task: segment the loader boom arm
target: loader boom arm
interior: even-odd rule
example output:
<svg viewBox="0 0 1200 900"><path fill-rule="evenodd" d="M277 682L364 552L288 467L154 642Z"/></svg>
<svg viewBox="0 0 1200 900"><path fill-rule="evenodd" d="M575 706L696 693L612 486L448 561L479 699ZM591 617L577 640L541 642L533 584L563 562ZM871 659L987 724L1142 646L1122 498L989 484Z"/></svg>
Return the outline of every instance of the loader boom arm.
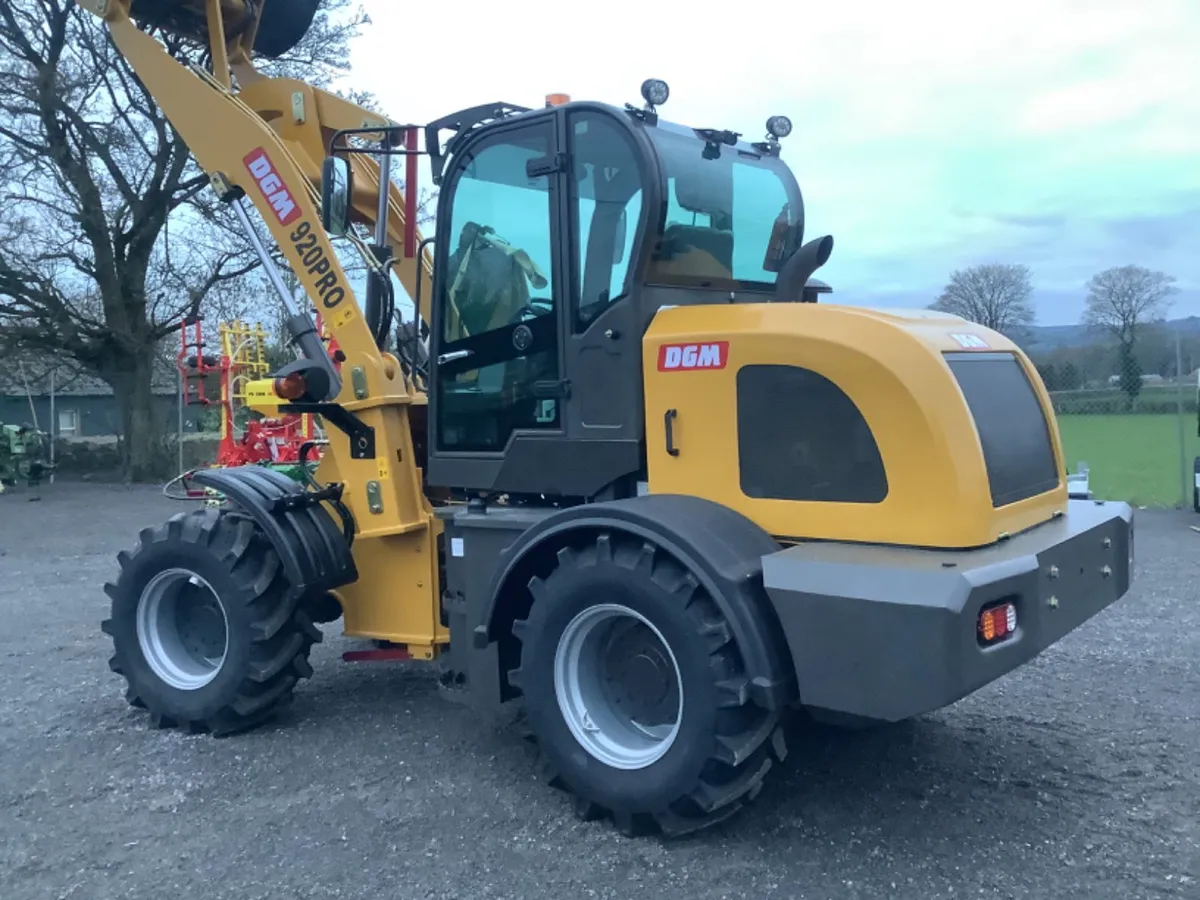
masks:
<svg viewBox="0 0 1200 900"><path fill-rule="evenodd" d="M244 144L213 125L233 113L240 116L250 112L263 139L272 136L286 148L293 171L283 179L291 193L307 192L315 205L320 203L321 166L335 134L343 130L397 124L354 103L299 80L263 76L253 65L248 48L254 41L257 22L239 29L236 37L226 44L222 16L235 19L245 11L231 10L230 0L196 0L206 7L213 66L211 77L191 70L170 57L159 43L137 27L130 17L130 0L82 0L80 5L104 19L118 47L141 76L174 127L182 135L201 167L212 176L219 172L232 184L243 188L257 207L260 201L236 173L241 166L228 162L233 150ZM397 249L391 269L414 304L420 318L428 324L433 255L426 248L418 253L403 254L408 218L416 216L415 191L410 199L394 181L389 187L387 231L389 244ZM380 166L366 154L351 154L347 159L354 171L354 220L373 227L377 219ZM200 85L183 86L190 77L228 101L228 111L220 119L202 116L190 105ZM424 237L414 221L408 248L419 247ZM330 327L343 347L342 325L331 318ZM424 266L421 297L418 293L417 266ZM309 283L297 267L296 271L315 302ZM233 92L231 75L237 78L239 91ZM205 108L214 111L217 104L209 102ZM270 153L272 163L279 151ZM250 133L239 128L238 135Z"/></svg>
<svg viewBox="0 0 1200 900"><path fill-rule="evenodd" d="M344 99L297 80L265 77L255 72L249 75L244 64L235 63L234 69L243 85L238 97L273 127L287 144L307 180L319 192L321 183L321 165L329 150L331 139L341 130L393 124ZM394 181L389 188L388 242L397 250L392 270L415 305L420 319L430 322L430 290L432 275L432 255L427 248L418 255L401 253L408 224L408 212L415 213L416 185L411 188L411 198ZM356 221L373 228L376 221L380 166L373 158L361 153L346 156L353 170L354 191L352 201ZM414 226L411 247L419 247L423 238L419 228ZM417 291L417 265L424 266L421 295Z"/></svg>
<svg viewBox="0 0 1200 900"><path fill-rule="evenodd" d="M426 402L416 383L405 377L395 356L380 350L320 218L318 191L326 137L340 129L389 124L379 116L301 82L269 79L253 70L247 49L254 41L254 23L241 23L235 40L225 42L222 18L246 14L242 4L225 0L191 0L194 18L204 9L215 69L210 73L178 62L154 36L138 27L131 15L131 0L81 0L79 4L104 20L113 40L224 199L243 191L256 208L345 357L339 396L317 412L337 427L327 428L329 445L317 473L318 481L344 484L343 500L354 520L357 581L335 591L344 613L344 632L406 644L414 657L432 658L449 637L440 620L437 555L432 549L442 529L423 490L422 473L415 454L410 409ZM351 161L369 199L356 204L362 220L374 221L378 166L358 153ZM389 198L388 243L401 247L405 227L403 194L393 184ZM415 301L417 259L397 253L400 281ZM361 241L354 240L368 263L377 266ZM370 590L379 584L389 584L391 595ZM232 91L231 74L237 76L241 92Z"/></svg>

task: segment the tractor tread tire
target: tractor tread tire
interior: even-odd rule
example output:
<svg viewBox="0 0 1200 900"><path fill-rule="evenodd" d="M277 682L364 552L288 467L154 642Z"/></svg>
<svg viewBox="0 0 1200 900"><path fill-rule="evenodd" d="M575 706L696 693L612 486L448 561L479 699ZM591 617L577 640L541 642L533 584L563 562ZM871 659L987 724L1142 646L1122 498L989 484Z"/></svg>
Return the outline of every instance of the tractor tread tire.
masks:
<svg viewBox="0 0 1200 900"><path fill-rule="evenodd" d="M756 703L743 659L727 619L696 578L665 551L648 541L603 533L587 546L559 550L557 567L544 578L534 576L528 586L534 601L529 618L536 618L539 604L552 604L572 572L599 566L615 566L636 577L650 580L684 608L691 620L693 637L704 643L708 654L708 672L716 699L716 732L711 735L712 745L698 777L674 796L651 810L607 807L572 788L548 755L524 709L517 724L521 736L536 748L538 774L544 782L573 796L574 814L585 823L608 818L620 833L630 838L656 834L673 837L694 833L729 819L758 796L772 767L786 759L787 747L781 723L782 711ZM512 633L527 647L530 638L529 619L515 621ZM521 683L521 662L509 674L514 685Z"/></svg>
<svg viewBox="0 0 1200 900"><path fill-rule="evenodd" d="M136 548L118 554L120 573L116 581L103 586L111 601L111 617L101 623L102 631L113 639L114 651L108 667L126 679L125 700L134 708L145 710L153 728L176 728L192 734L206 733L218 737L244 732L264 724L290 703L295 686L313 673L308 659L312 645L324 639L321 631L314 625L298 593L290 585L275 549L250 519L230 509L206 508L175 515L160 527L142 529ZM158 682L142 656L136 633L136 611L142 585L157 572L175 565L194 565L197 556L208 569L224 575L229 590L221 594L222 604L235 604L244 614L244 652L238 654L237 671L201 709L186 710L170 701L174 690ZM227 635L232 646L237 636Z"/></svg>

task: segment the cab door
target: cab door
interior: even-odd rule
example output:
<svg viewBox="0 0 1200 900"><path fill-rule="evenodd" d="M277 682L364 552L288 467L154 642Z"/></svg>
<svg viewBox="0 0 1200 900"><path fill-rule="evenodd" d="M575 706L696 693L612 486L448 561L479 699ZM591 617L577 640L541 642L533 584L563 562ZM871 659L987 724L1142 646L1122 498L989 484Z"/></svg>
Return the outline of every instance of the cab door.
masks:
<svg viewBox="0 0 1200 900"><path fill-rule="evenodd" d="M429 480L432 485L490 490L519 490L504 480L503 471L523 445L564 438L563 406L556 387L563 380L561 312L565 290L562 273L559 208L561 170L555 110L510 125L491 128L455 153L443 189L446 193L437 231L431 353Z"/></svg>
<svg viewBox="0 0 1200 900"><path fill-rule="evenodd" d="M642 417L640 359L641 326L635 304L633 250L644 231L640 194L643 165L629 127L608 108L581 104L518 117L513 123L488 127L454 154L445 182L436 245L428 485L539 498L599 496L618 483L626 491L640 470Z"/></svg>
<svg viewBox="0 0 1200 900"><path fill-rule="evenodd" d="M567 431L571 438L588 443L590 452L608 458L608 467L637 469L642 424L640 343L642 327L636 301L635 254L643 218L644 151L640 151L631 128L608 110L583 107L568 112L566 127L571 169L565 214L570 228L570 310L565 361L572 401L568 407Z"/></svg>

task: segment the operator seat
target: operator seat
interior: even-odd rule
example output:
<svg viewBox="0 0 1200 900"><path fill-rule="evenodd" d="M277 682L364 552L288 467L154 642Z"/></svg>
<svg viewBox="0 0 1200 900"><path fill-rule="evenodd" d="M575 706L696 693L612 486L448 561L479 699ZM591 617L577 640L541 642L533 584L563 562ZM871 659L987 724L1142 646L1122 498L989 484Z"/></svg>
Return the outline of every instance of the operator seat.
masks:
<svg viewBox="0 0 1200 900"><path fill-rule="evenodd" d="M518 314L530 304L530 286L539 291L547 287L549 281L525 250L516 248L495 234L491 227L469 222L463 227L457 248L448 261L450 278L448 314L454 318L448 332L459 338L482 333L516 321Z"/></svg>
<svg viewBox="0 0 1200 900"><path fill-rule="evenodd" d="M657 276L698 278L727 281L732 279L733 232L700 226L672 223L664 230L656 255L654 269Z"/></svg>
<svg viewBox="0 0 1200 900"><path fill-rule="evenodd" d="M548 287L549 280L525 250L513 246L496 234L491 227L468 222L461 231L459 244L449 261L450 280L447 335L456 340L516 325L530 314L531 289L542 290ZM521 392L539 377L543 361L528 359L522 354L503 363L463 372L454 379L455 387L472 389L496 397L508 395L505 405L513 406Z"/></svg>

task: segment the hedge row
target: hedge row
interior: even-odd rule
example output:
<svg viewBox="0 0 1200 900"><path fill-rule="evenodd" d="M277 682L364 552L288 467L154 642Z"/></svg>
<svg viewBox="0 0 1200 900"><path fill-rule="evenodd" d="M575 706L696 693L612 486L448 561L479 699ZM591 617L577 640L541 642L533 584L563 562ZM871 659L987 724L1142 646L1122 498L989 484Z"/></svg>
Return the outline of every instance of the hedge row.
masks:
<svg viewBox="0 0 1200 900"><path fill-rule="evenodd" d="M119 449L116 441L58 440L55 449L56 472L66 475L103 479L118 477L120 470ZM219 438L214 436L210 439L191 439L183 441L183 463L185 469L195 468L212 462L216 457ZM178 474L178 446L173 439L165 439L161 448L156 473L164 482Z"/></svg>
<svg viewBox="0 0 1200 900"><path fill-rule="evenodd" d="M1178 400L1174 397L1140 397L1131 404L1129 398L1123 394L1111 395L1097 396L1051 397L1056 414L1095 415L1146 415L1177 414L1179 409ZM1183 410L1186 415L1196 416L1198 408L1197 397L1193 391L1183 396Z"/></svg>

